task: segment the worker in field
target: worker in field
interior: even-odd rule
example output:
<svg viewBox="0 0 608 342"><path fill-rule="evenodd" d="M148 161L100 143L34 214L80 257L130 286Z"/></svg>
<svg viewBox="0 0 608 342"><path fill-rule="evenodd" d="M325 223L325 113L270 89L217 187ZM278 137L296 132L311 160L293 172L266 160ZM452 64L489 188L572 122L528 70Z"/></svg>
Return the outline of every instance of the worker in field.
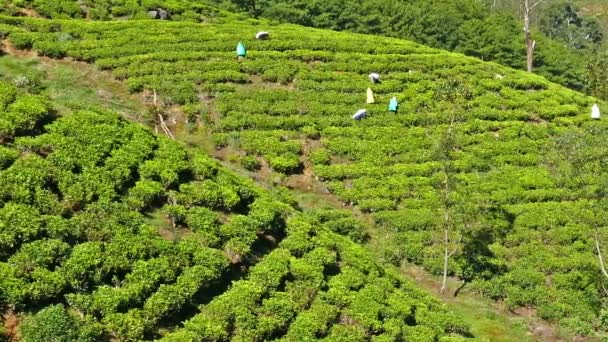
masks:
<svg viewBox="0 0 608 342"><path fill-rule="evenodd" d="M600 119L600 109L598 105L597 104L593 104L595 105L592 108L592 113L591 115L592 119Z"/></svg>
<svg viewBox="0 0 608 342"><path fill-rule="evenodd" d="M359 121L367 117L368 113L366 109L359 109L352 117L353 120Z"/></svg>
<svg viewBox="0 0 608 342"><path fill-rule="evenodd" d="M392 97L389 102L389 106L388 108L390 112L397 112L398 108L398 102L396 97Z"/></svg>
<svg viewBox="0 0 608 342"><path fill-rule="evenodd" d="M372 88L367 88L367 98L366 102L367 104L371 104L375 103L374 95L372 90L370 89Z"/></svg>
<svg viewBox="0 0 608 342"><path fill-rule="evenodd" d="M264 40L269 39L269 32L265 31L259 31L261 32L257 32L255 38L258 40Z"/></svg>
<svg viewBox="0 0 608 342"><path fill-rule="evenodd" d="M378 83L380 83L380 75L378 73L372 72L374 73L370 73L368 76L371 82L375 84Z"/></svg>
<svg viewBox="0 0 608 342"><path fill-rule="evenodd" d="M237 59L240 61L246 57L247 53L246 48L242 42L238 42L236 49Z"/></svg>

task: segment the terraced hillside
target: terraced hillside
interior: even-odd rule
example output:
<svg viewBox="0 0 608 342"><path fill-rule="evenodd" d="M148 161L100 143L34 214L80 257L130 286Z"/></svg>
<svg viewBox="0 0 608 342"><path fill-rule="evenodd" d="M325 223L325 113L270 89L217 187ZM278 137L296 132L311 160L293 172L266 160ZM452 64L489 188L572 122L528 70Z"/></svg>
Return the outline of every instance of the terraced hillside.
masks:
<svg viewBox="0 0 608 342"><path fill-rule="evenodd" d="M365 249L331 230L342 217L327 211L302 214L247 180L230 173L208 157L172 141L158 137L139 125L130 123L110 112L83 111L56 118L49 101L40 96L32 95L6 83L0 83L0 263L0 304L6 321L26 312L34 314L21 323L19 331L3 331L10 337L27 341L57 340L76 341L164 339L171 341L213 340L302 340L325 337L330 340L430 340L445 336L466 336L468 328L435 300L377 264Z"/></svg>
<svg viewBox="0 0 608 342"><path fill-rule="evenodd" d="M145 19L150 18L149 12L153 10L160 16L158 12L163 11L163 19L195 21L202 21L217 17L231 16L235 15L224 10L218 10L216 2L207 0L188 1L184 0L157 1L153 0L136 1L124 0L56 0L52 1L38 0L1 0L0 5L0 13L15 16L29 16L62 19L72 18L81 19L103 20L132 18L137 19Z"/></svg>
<svg viewBox="0 0 608 342"><path fill-rule="evenodd" d="M397 264L404 260L420 264L432 272L442 273L445 254L451 255L447 270L485 295L505 302L511 309L534 308L539 315L578 335L605 335L605 283L596 254L596 240L601 250L605 236L603 229L607 125L604 120L591 121L589 113L594 99L550 83L542 78L489 63L400 40L301 28L294 26L272 26L255 21L206 25L144 21L108 22L53 21L6 18L0 30L7 33L16 48L31 48L46 56L61 58L66 56L93 63L125 81L133 92L155 90L168 104L181 104L192 129L198 124L203 139L212 139L220 155L237 155L245 168L258 169L263 178L271 167L276 173L314 175L337 197L367 213L392 239L386 242L386 257ZM214 332L202 329L218 309L204 310L170 338L197 338ZM237 42L242 40L249 50L247 57L239 61L233 52ZM270 30L271 40L257 42L252 37L260 29ZM395 95L401 104L396 114L387 110L388 100ZM365 120L355 121L350 116L363 107L370 113ZM380 72L382 83L373 84L366 78L369 72ZM366 90L369 86L375 94L375 104L366 104ZM253 325L248 314L238 318Z"/></svg>

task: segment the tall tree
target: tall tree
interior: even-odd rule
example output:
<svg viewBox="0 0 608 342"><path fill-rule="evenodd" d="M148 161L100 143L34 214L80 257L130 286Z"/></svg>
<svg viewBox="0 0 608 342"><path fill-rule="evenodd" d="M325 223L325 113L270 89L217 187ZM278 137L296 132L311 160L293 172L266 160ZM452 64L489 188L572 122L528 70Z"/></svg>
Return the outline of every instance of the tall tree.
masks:
<svg viewBox="0 0 608 342"><path fill-rule="evenodd" d="M608 223L605 213L608 209L608 181L601 176L608 165L608 151L601 147L604 142L603 138L608 131L606 127L590 126L579 129L571 129L565 132L555 139L553 145L545 157L547 167L555 176L560 187L576 189L583 192L587 198L585 210L581 210L578 218L582 224L588 227L589 233L593 239L593 249L597 256L599 266L598 275L602 278L608 278L608 273L605 256L606 234Z"/></svg>
<svg viewBox="0 0 608 342"><path fill-rule="evenodd" d="M265 0L233 0L233 4L234 3L241 8L245 10L252 16L256 18L260 16L264 10L267 5Z"/></svg>
<svg viewBox="0 0 608 342"><path fill-rule="evenodd" d="M530 5L530 0L523 0L524 12L524 28L526 47L526 65L528 73L533 71L534 52L536 45L536 41L532 37L530 21L531 20L530 15L533 10L539 5L546 0L539 0L532 5Z"/></svg>
<svg viewBox="0 0 608 342"><path fill-rule="evenodd" d="M608 52L596 52L591 58L587 66L587 86L591 95L595 96L602 99L608 99Z"/></svg>
<svg viewBox="0 0 608 342"><path fill-rule="evenodd" d="M443 179L441 192L441 196L443 215L443 219L441 224L442 236L443 261L442 284L440 291L443 295L447 289L447 279L449 271L449 263L450 259L457 251L463 236L456 230L456 221L454 217L455 202L453 193L454 189L455 177L454 153L457 148L456 134L454 130L455 114L452 113L449 124L439 142L437 151L440 162L442 166Z"/></svg>
<svg viewBox="0 0 608 342"><path fill-rule="evenodd" d="M579 50L582 49L592 49L597 47L603 40L603 34L599 23L595 18L580 16L578 14L579 10L574 4L568 3L556 3L544 9L539 21L539 28L546 36L559 41L567 43L570 48Z"/></svg>

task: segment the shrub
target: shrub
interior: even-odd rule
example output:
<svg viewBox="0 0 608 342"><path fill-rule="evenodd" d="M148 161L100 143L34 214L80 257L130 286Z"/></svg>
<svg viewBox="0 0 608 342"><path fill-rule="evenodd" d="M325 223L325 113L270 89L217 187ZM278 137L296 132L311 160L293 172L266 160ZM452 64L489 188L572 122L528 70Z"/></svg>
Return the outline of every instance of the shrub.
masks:
<svg viewBox="0 0 608 342"><path fill-rule="evenodd" d="M317 129L313 126L303 126L301 130L306 136L307 138L315 140L318 140L320 137L321 136L319 130Z"/></svg>
<svg viewBox="0 0 608 342"><path fill-rule="evenodd" d="M357 219L353 217L346 217L339 219L330 221L324 224L329 229L339 234L347 236L356 242L360 243L364 241L366 236L366 227Z"/></svg>
<svg viewBox="0 0 608 342"><path fill-rule="evenodd" d="M50 41L43 41L34 43L33 48L37 50L41 55L53 58L62 58L66 56L67 52L63 49L61 45L56 42Z"/></svg>
<svg viewBox="0 0 608 342"><path fill-rule="evenodd" d="M14 47L18 49L27 49L32 48L32 47L34 40L31 34L23 32L15 32L10 34L10 40Z"/></svg>
<svg viewBox="0 0 608 342"><path fill-rule="evenodd" d="M294 172L301 167L301 163L299 157L294 154L284 154L286 155L271 157L269 161L270 166L276 171L282 173L289 174Z"/></svg>
<svg viewBox="0 0 608 342"><path fill-rule="evenodd" d="M314 150L310 153L309 160L315 165L328 165L332 159L328 150L324 148L319 148Z"/></svg>
<svg viewBox="0 0 608 342"><path fill-rule="evenodd" d="M246 170L251 171L255 171L260 169L261 165L260 161L254 156L245 156L241 158L241 164Z"/></svg>
<svg viewBox="0 0 608 342"><path fill-rule="evenodd" d="M51 341L65 342L76 341L95 341L100 336L92 336L89 331L82 328L82 323L68 313L66 309L61 305L53 305L45 308L33 315L25 319L20 329L22 340L26 342Z"/></svg>

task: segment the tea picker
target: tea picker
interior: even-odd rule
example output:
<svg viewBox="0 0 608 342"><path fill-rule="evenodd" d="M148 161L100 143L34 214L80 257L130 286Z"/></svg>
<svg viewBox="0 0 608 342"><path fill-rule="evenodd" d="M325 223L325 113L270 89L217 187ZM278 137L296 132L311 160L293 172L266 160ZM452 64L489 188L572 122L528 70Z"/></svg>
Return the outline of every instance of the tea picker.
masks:
<svg viewBox="0 0 608 342"><path fill-rule="evenodd" d="M596 104L594 104L593 108L592 106L592 111L591 115L592 119L600 119L600 110L598 105Z"/></svg>
<svg viewBox="0 0 608 342"><path fill-rule="evenodd" d="M258 40L265 40L269 38L269 32L265 31L261 31L257 33L256 32L255 38Z"/></svg>
<svg viewBox="0 0 608 342"><path fill-rule="evenodd" d="M352 119L359 121L364 118L366 118L366 117L368 113L366 109L359 109L352 117Z"/></svg>
<svg viewBox="0 0 608 342"><path fill-rule="evenodd" d="M371 73L367 76L369 77L371 82L375 84L378 83L380 83L380 75L377 73Z"/></svg>
<svg viewBox="0 0 608 342"><path fill-rule="evenodd" d="M238 42L236 49L236 52L238 60L240 60L246 57L247 53L246 49L243 43L242 42Z"/></svg>
<svg viewBox="0 0 608 342"><path fill-rule="evenodd" d="M389 104L388 108L390 112L396 112L398 109L398 102L396 97L392 97L389 102Z"/></svg>
<svg viewBox="0 0 608 342"><path fill-rule="evenodd" d="M170 12L161 8L157 8L157 9L149 11L148 14L151 19L166 20L170 20L171 16Z"/></svg>
<svg viewBox="0 0 608 342"><path fill-rule="evenodd" d="M372 88L367 88L367 99L366 103L368 104L372 104L376 102L375 101L373 93L371 89Z"/></svg>

